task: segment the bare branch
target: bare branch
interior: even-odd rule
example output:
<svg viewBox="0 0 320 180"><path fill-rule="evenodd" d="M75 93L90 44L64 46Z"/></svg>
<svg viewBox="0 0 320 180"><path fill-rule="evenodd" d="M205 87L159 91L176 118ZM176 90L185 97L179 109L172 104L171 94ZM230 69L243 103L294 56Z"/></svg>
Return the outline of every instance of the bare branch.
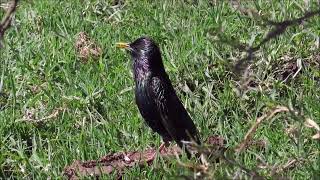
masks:
<svg viewBox="0 0 320 180"><path fill-rule="evenodd" d="M318 10L306 12L302 17L290 20L286 20L281 22L277 22L265 19L264 17L255 17L261 19L268 25L274 26L274 28L270 31L267 34L257 46L251 46L247 48L246 53L247 51L247 56L244 58L239 60L235 66L234 67L235 72L241 74L242 74L244 70L246 70L248 66L252 63L254 57L254 53L259 50L261 46L262 46L269 41L276 38L277 37L284 33L287 29L289 27L296 25L298 25L311 18L317 15L320 15L320 9L318 9Z"/></svg>
<svg viewBox="0 0 320 180"><path fill-rule="evenodd" d="M0 48L2 48L2 42L4 38L5 31L10 27L12 18L14 14L14 13L16 10L18 3L19 0L14 0L10 2L10 6L7 11L6 14L2 20L0 26Z"/></svg>

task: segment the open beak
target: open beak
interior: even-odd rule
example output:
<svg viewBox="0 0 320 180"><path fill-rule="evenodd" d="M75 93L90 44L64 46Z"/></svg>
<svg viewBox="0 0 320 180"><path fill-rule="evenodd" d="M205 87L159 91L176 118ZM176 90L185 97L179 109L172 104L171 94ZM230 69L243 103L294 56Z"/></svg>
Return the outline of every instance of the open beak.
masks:
<svg viewBox="0 0 320 180"><path fill-rule="evenodd" d="M130 47L129 43L119 42L117 44L116 42L116 47L119 48L129 49Z"/></svg>

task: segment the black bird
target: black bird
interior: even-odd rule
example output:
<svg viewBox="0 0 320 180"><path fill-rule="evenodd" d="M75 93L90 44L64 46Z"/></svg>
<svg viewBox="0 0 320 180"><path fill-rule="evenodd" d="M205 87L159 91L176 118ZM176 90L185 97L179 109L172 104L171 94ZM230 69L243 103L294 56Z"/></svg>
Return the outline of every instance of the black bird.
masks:
<svg viewBox="0 0 320 180"><path fill-rule="evenodd" d="M164 142L160 147L161 150L167 142L174 140L182 149L183 145L182 141L193 141L200 145L200 140L197 128L188 114L178 97L164 68L160 50L156 43L151 39L147 37L141 37L131 43L117 43L117 47L127 49L132 57L135 86L135 97L136 103L142 116L150 128L161 136Z"/></svg>

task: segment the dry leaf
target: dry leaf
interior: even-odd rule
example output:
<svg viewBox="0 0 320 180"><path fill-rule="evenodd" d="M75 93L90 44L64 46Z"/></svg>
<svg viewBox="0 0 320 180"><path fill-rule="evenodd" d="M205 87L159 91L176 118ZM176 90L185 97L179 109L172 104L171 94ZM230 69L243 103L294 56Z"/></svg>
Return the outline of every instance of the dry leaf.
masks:
<svg viewBox="0 0 320 180"><path fill-rule="evenodd" d="M305 125L310 128L314 128L318 131L320 131L320 128L318 124L314 121L309 118L307 118L305 122Z"/></svg>
<svg viewBox="0 0 320 180"><path fill-rule="evenodd" d="M313 134L312 139L315 139L320 140L320 133L318 133L314 135Z"/></svg>

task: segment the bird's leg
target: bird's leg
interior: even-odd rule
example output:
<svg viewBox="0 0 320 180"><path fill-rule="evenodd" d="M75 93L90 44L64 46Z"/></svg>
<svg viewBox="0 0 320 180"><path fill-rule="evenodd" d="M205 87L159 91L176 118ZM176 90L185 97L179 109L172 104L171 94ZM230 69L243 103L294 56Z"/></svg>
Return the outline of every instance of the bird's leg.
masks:
<svg viewBox="0 0 320 180"><path fill-rule="evenodd" d="M146 159L146 163L147 161L148 163L153 161L155 158L157 154L157 152L161 153L162 151L166 152L166 146L167 148L170 144L169 141L166 141L162 142L158 149L158 151L156 151L152 154L150 158Z"/></svg>
<svg viewBox="0 0 320 180"><path fill-rule="evenodd" d="M164 143L163 141L159 147L159 150L158 150L160 154L163 150L164 151L166 152L166 148L170 145L169 141L164 141Z"/></svg>

